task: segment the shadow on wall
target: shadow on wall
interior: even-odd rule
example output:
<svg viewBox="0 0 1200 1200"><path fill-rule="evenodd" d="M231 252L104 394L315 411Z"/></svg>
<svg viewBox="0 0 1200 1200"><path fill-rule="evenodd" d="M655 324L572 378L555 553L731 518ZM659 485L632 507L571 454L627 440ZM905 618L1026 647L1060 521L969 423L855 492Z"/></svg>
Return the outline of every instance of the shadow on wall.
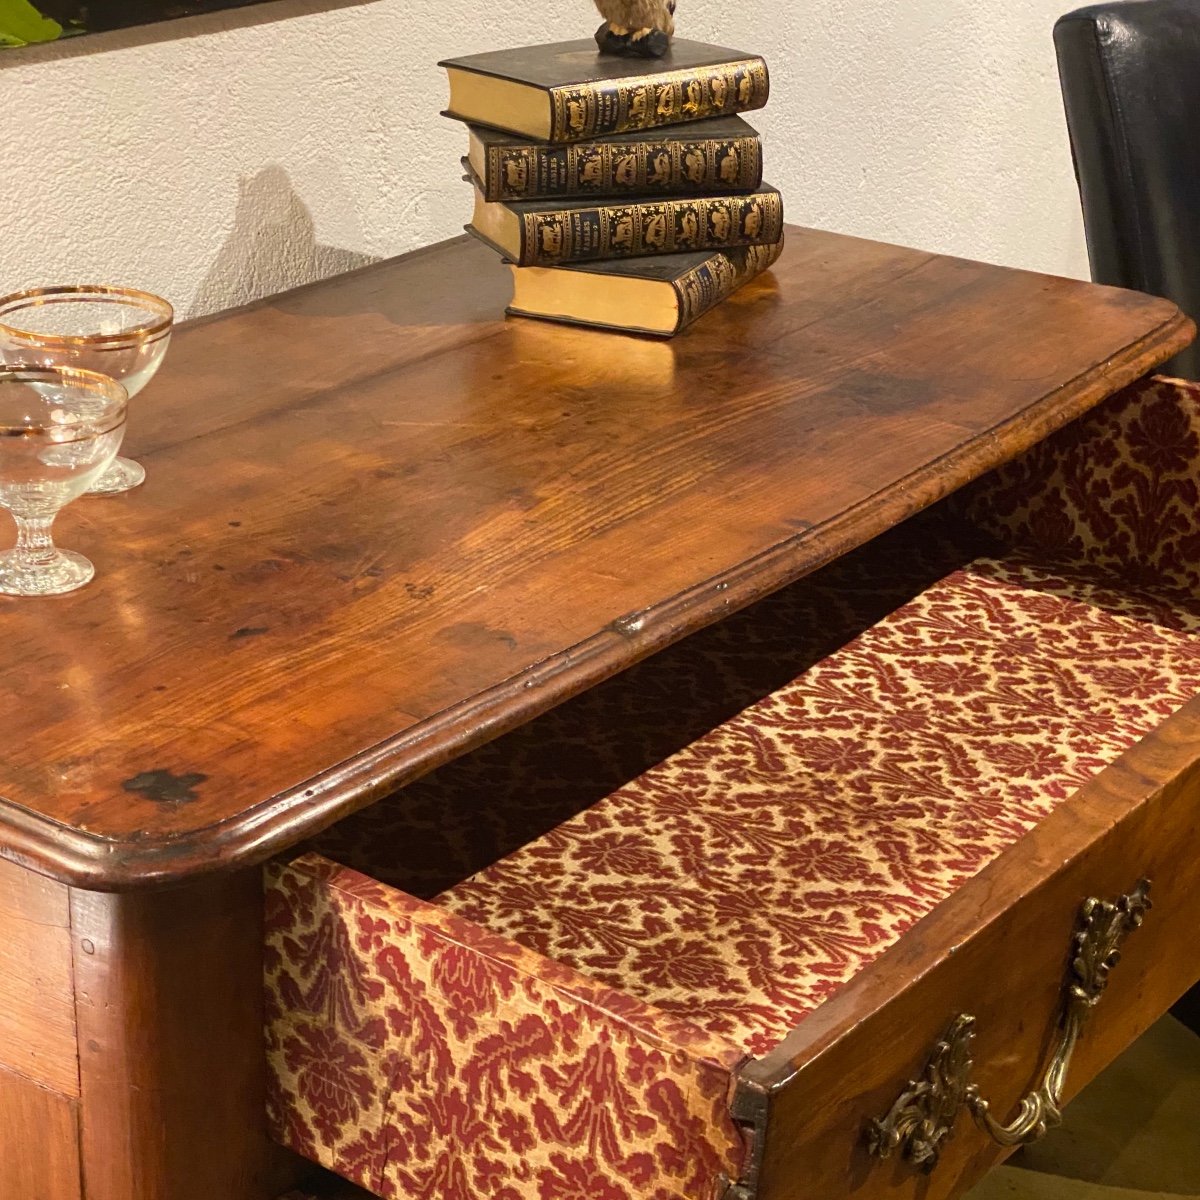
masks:
<svg viewBox="0 0 1200 1200"><path fill-rule="evenodd" d="M200 285L189 308L189 315L200 315L239 304L379 261L377 256L317 243L314 219L283 168L272 164L250 178L241 178L232 231Z"/></svg>

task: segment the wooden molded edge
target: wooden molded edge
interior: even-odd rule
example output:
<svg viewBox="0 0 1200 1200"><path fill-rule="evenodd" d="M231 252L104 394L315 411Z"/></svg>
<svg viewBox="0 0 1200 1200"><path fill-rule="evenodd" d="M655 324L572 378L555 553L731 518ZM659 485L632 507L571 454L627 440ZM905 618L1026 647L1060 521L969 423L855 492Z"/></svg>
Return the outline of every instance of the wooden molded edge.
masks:
<svg viewBox="0 0 1200 1200"><path fill-rule="evenodd" d="M739 565L649 609L625 615L582 642L336 766L233 817L194 830L122 840L84 832L0 796L0 856L74 886L97 891L121 891L162 885L257 864L458 756L496 738L661 649L797 580L948 495L946 463L969 469L973 479L1006 462L1164 362L1193 339L1196 326L1174 306L1161 303L1171 314L1143 337L975 439L966 448L931 462L827 523L803 531ZM877 516L864 533L863 510Z"/></svg>

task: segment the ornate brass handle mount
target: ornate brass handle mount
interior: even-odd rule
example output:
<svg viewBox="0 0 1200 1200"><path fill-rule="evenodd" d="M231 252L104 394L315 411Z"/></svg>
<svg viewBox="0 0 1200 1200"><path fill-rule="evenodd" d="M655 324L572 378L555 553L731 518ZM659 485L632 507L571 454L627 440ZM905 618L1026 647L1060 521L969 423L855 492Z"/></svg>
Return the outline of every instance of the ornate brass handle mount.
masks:
<svg viewBox="0 0 1200 1200"><path fill-rule="evenodd" d="M968 1014L957 1015L934 1047L919 1078L910 1081L884 1118L873 1120L867 1130L868 1150L883 1160L898 1152L909 1162L928 1172L934 1170L960 1110L966 1106L977 1124L1002 1146L1031 1143L1060 1123L1065 1080L1076 1043L1087 1018L1104 993L1111 970L1118 963L1123 939L1140 925L1149 907L1149 881L1142 879L1131 892L1110 903L1089 897L1082 906L1078 927L1073 935L1058 1040L1043 1079L1022 1101L1011 1124L998 1123L971 1078L973 1070L971 1051L976 1018Z"/></svg>

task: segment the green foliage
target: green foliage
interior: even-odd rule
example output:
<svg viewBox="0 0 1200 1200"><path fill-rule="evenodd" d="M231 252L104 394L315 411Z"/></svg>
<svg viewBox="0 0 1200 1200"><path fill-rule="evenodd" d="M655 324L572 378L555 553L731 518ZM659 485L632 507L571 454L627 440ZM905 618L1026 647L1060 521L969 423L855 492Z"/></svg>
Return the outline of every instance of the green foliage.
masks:
<svg viewBox="0 0 1200 1200"><path fill-rule="evenodd" d="M55 40L63 34L63 27L56 21L44 16L27 0L0 0L0 46L18 46Z"/></svg>

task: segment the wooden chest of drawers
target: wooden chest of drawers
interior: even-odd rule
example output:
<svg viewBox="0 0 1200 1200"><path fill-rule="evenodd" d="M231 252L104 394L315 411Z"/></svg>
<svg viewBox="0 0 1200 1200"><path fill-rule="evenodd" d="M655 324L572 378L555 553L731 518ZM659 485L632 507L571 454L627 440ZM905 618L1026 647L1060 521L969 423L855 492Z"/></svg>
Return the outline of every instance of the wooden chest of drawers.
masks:
<svg viewBox="0 0 1200 1200"><path fill-rule="evenodd" d="M70 1200L274 1200L312 1167L271 1140L262 1030L262 865L396 791L419 800L423 775L577 697L708 626L738 628L739 611L853 550L1028 449L1153 368L1194 333L1172 305L1135 295L811 231L793 230L779 266L669 346L498 319L507 278L482 250L459 241L182 328L129 437L149 480L128 503L73 506L64 517L99 569L89 588L52 606L7 602L0 702L9 748L0 765L0 965L0 1193ZM771 1195L955 1189L999 1152L960 1124L929 1181L899 1156L873 1158L862 1135L890 1110L958 1012L977 1017L975 1079L1003 1116L1045 1067L1073 924L1085 895L1111 901L1152 874L1154 903L1075 1054L1068 1090L1162 1008L1193 974L1176 922L1190 922L1185 861L1194 724L1187 704L1112 764L1090 763L1086 782L989 863L967 861L952 890L864 957L812 1009L773 1016L774 1047L707 1024L712 1014L666 1012L726 1046L714 1061L732 1093L708 1117L726 1132L697 1186ZM714 667L682 701L668 701L590 804L793 678L807 665L765 655L748 678ZM586 808L585 804L487 805L458 832L446 822L398 855L437 881L429 900ZM596 983L596 965L559 946L521 949L546 969ZM667 1010L625 973L605 983L620 1009ZM631 1150L628 1171L674 1189L669 1138L646 1164ZM435 905L435 911L521 947L506 923ZM814 619L822 659L845 640L827 606ZM581 1158L537 1184L553 1200L591 1164ZM313 1153L318 1131L282 1130L276 1103L274 1135ZM393 1096L404 1056L367 1078ZM395 879L372 902L406 906ZM881 606L877 577L872 625L913 593ZM512 1156L559 1153L550 1137ZM783 930L781 900L762 907ZM332 981L351 964L326 959Z"/></svg>

